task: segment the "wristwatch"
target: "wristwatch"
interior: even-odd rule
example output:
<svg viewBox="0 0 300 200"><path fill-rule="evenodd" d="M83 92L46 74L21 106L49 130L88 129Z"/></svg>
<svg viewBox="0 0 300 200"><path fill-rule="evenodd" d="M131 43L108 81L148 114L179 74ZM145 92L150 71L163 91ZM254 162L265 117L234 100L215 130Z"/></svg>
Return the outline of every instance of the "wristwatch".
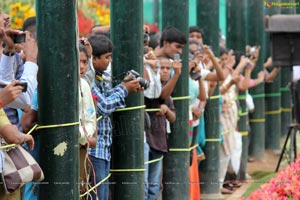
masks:
<svg viewBox="0 0 300 200"><path fill-rule="evenodd" d="M15 52L11 52L3 50L3 54L7 56L14 56Z"/></svg>

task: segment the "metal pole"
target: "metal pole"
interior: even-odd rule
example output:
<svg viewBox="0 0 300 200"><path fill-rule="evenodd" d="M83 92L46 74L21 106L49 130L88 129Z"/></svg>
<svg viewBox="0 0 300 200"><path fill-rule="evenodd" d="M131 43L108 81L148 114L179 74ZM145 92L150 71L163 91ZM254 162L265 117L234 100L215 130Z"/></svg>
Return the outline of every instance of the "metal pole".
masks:
<svg viewBox="0 0 300 200"><path fill-rule="evenodd" d="M290 67L282 67L281 72L281 89L280 87L281 95L281 105L282 109L281 118L282 123L281 130L282 135L285 135L287 132L290 124L292 120L292 116L291 109L292 105L291 96L291 91L289 85L288 87L290 80L291 82L291 71ZM281 9L281 14L296 14L296 7L292 7L293 8L289 8ZM293 0L288 0L284 2L296 2ZM300 5L298 6L297 7L300 7Z"/></svg>
<svg viewBox="0 0 300 200"><path fill-rule="evenodd" d="M126 99L126 107L133 110L116 112L113 115L113 134L112 157L111 169L117 171L112 171L112 199L117 200L121 200L144 199L144 144L143 140L144 120L144 110L140 107L144 104L142 92L137 94L130 94ZM126 1L122 0L111 0L111 35L114 46L112 67L113 75L118 75L131 69L133 69L142 75L143 57L143 2L139 0Z"/></svg>
<svg viewBox="0 0 300 200"><path fill-rule="evenodd" d="M184 200L189 200L189 152L185 151L171 151L164 156L163 169L163 200L170 200L177 199ZM180 100L174 102L176 110L176 122L172 124L171 129L172 132L169 136L168 140L170 149L185 149L189 148L188 129L188 99ZM181 0L162 0L162 23L164 28L171 24L182 32L188 37L188 18L189 12L188 8L189 4L188 0L183 1ZM177 83L175 97L184 97L188 96L188 45L186 45L184 49L181 57L183 61L182 73Z"/></svg>
<svg viewBox="0 0 300 200"><path fill-rule="evenodd" d="M199 169L200 179L201 183L201 199L223 199L223 197L220 193L219 181L219 155L220 141L218 140L220 137L219 123L220 125L219 114L220 99L219 94L219 86L217 86L212 97L209 99L207 101L206 107L204 115L205 119L205 132L208 133L206 140L207 140L206 144L203 150L206 156L205 160L200 162ZM204 0L197 0L197 25L203 29L204 33L204 43L211 46L213 50L215 55L219 55L219 0L213 0L208 3Z"/></svg>
<svg viewBox="0 0 300 200"><path fill-rule="evenodd" d="M79 119L78 110L78 79L79 75L78 66L77 35L76 8L77 10L76 1L63 0L59 1L45 0L39 0L37 3L37 33L39 53L38 57L39 67L39 83L38 87L39 93L39 112L38 121L41 126L50 125L62 125L56 128L48 128L40 130L40 163L45 175L44 184L40 184L40 199L56 200L59 199L79 199L79 195L78 144L78 123Z"/></svg>
<svg viewBox="0 0 300 200"><path fill-rule="evenodd" d="M265 91L266 95L265 102L265 115L266 119L265 130L266 136L265 141L266 149L276 150L280 150L281 127L281 95L280 91L281 79L281 73L279 72L274 80L270 83L265 83ZM270 34L265 32L265 45L264 49L265 55L264 60L266 61L270 54ZM274 7L268 8L266 5L264 8L265 15L272 15L280 13L280 7ZM280 0L276 0L278 1L273 2L280 2Z"/></svg>
<svg viewBox="0 0 300 200"><path fill-rule="evenodd" d="M250 92L254 100L255 108L255 112L250 115L250 120L251 132L250 136L251 140L249 147L249 155L257 158L261 158L264 156L265 144L265 119L264 110L265 106L264 99L265 96L264 91L264 85L262 84L250 89ZM248 8L247 17L247 25L248 23L247 32L249 33L247 36L247 44L252 45L250 46L256 45L260 45L263 50L264 40L263 33L264 35L263 10L264 2L260 0L253 0L251 1L247 1L247 10ZM259 71L263 70L263 64L264 52L260 51L259 59L254 70L252 74L256 75ZM256 78L255 76L251 78Z"/></svg>
<svg viewBox="0 0 300 200"><path fill-rule="evenodd" d="M246 2L245 0L239 1L241 0L228 0L227 3L227 40L226 42L228 49L231 49L242 52L245 52L246 40L246 19L247 15ZM246 105L246 92L239 92L238 101L239 99L239 109L240 109L239 113L238 130L242 136L242 152L240 169L239 176L239 180L246 180L246 172L248 153L248 130L247 126L248 120L248 113Z"/></svg>

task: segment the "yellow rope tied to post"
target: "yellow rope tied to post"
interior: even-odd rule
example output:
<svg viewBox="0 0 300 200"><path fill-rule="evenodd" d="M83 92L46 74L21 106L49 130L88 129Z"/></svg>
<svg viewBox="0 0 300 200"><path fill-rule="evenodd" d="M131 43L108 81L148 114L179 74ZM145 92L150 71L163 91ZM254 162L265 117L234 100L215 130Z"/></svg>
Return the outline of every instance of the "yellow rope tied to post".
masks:
<svg viewBox="0 0 300 200"><path fill-rule="evenodd" d="M100 181L95 185L88 190L84 193L79 196L82 197L83 197L90 193L92 191L104 182L108 179L109 179L111 175L109 172L108 176L107 176L103 179Z"/></svg>
<svg viewBox="0 0 300 200"><path fill-rule="evenodd" d="M219 138L206 138L205 141L208 142L219 142L222 140Z"/></svg>
<svg viewBox="0 0 300 200"><path fill-rule="evenodd" d="M128 111L140 109L142 109L146 107L147 106L143 105L141 106L129 107L118 109L114 112Z"/></svg>
<svg viewBox="0 0 300 200"><path fill-rule="evenodd" d="M70 123L61 124L51 125L46 125L42 126L37 124L32 127L29 132L25 134L30 134L35 130L50 128L53 128L64 127L78 125L81 123L79 122L74 122ZM0 149L5 149L15 147L19 144L8 144L10 145L0 146Z"/></svg>
<svg viewBox="0 0 300 200"><path fill-rule="evenodd" d="M190 99L190 96L184 96L180 97L172 97L173 102L174 101L181 100L186 100Z"/></svg>
<svg viewBox="0 0 300 200"><path fill-rule="evenodd" d="M162 157L152 160L148 161L144 163L145 165L148 164L154 163L159 161L163 159L164 157L165 156L160 156Z"/></svg>
<svg viewBox="0 0 300 200"><path fill-rule="evenodd" d="M212 96L208 98L212 100L221 98L221 95L215 95L217 96Z"/></svg>
<svg viewBox="0 0 300 200"><path fill-rule="evenodd" d="M81 123L79 122L74 122L70 123L61 124L51 125L38 125L36 128L36 130L42 129L53 128L64 127L78 125Z"/></svg>
<svg viewBox="0 0 300 200"><path fill-rule="evenodd" d="M144 172L147 170L145 169L110 169L110 172Z"/></svg>
<svg viewBox="0 0 300 200"><path fill-rule="evenodd" d="M242 131L239 133L243 136L248 136L249 132L248 134L248 131Z"/></svg>
<svg viewBox="0 0 300 200"><path fill-rule="evenodd" d="M265 121L264 117L263 119L250 119L249 122L252 123L264 123Z"/></svg>
<svg viewBox="0 0 300 200"><path fill-rule="evenodd" d="M279 114L283 111L280 109L279 110L267 111L264 113L267 115L272 115Z"/></svg>
<svg viewBox="0 0 300 200"><path fill-rule="evenodd" d="M172 152L189 152L194 149L199 145L197 144L195 144L195 145L189 148L170 148L169 151Z"/></svg>

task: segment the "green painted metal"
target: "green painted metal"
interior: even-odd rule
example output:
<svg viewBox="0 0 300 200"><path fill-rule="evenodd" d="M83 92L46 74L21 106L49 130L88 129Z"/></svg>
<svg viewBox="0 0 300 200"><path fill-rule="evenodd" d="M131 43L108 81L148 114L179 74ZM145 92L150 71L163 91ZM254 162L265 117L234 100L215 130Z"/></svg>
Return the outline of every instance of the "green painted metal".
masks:
<svg viewBox="0 0 300 200"><path fill-rule="evenodd" d="M264 100L264 86L265 85L261 84L249 90L251 95L253 95L255 107L255 112L250 115L250 120L251 132L250 136L251 140L249 147L249 155L258 158L262 158L264 154L265 146L265 120L264 109L265 105ZM247 25L248 23L247 30L247 44L252 46L256 45L260 45L263 50L264 43L264 36L263 38L264 30L264 24L263 19L264 15L263 12L264 6L264 2L260 0L253 0L251 1L247 1ZM257 64L252 74L252 78L256 78L256 74L263 69L263 64L264 52L261 50Z"/></svg>
<svg viewBox="0 0 300 200"><path fill-rule="evenodd" d="M120 199L121 200L144 199L144 171L140 169L144 169L144 145L143 141L144 119L144 110L141 108L128 111L115 112L113 115L113 135L112 154L111 169L128 169L128 171L116 172L112 172L112 198L116 200ZM118 75L131 69L133 69L142 75L143 57L143 6L142 1L138 0L129 1L119 0L111 0L111 35L114 46L113 55L113 62L112 71L114 76ZM126 99L126 104L127 108L130 108L144 105L143 93L139 93L135 94L130 94Z"/></svg>
<svg viewBox="0 0 300 200"><path fill-rule="evenodd" d="M289 67L285 67L281 69L281 105L282 109L281 120L281 131L282 135L284 135L288 132L288 128L292 120L292 115L291 110L289 110L292 106L291 95L291 91L290 91L288 86L291 79L291 70ZM290 7L292 8L281 8L281 14L296 14L296 7ZM293 0L288 0L284 2L296 2ZM299 6L296 6L299 7L300 5Z"/></svg>
<svg viewBox="0 0 300 200"><path fill-rule="evenodd" d="M78 63L76 23L76 1L62 0L63 1L39 0L36 5L37 7L37 33L39 53L38 57L39 65L39 83L38 87L39 95L39 112L38 121L40 126L51 125L79 122L78 105ZM56 200L59 199L79 199L79 193L78 146L78 124L69 126L63 126L56 128L44 129L40 130L40 156L40 163L45 175L44 184L40 184L40 199Z"/></svg>
<svg viewBox="0 0 300 200"><path fill-rule="evenodd" d="M265 145L266 149L276 150L280 150L281 127L281 95L271 95L274 94L280 94L281 80L281 73L279 72L274 80L270 83L265 83L265 91L266 95L265 100L265 116L266 120L265 127ZM265 32L264 37L265 35L265 41L264 52L265 57L263 58L265 62L270 55L270 37L269 33ZM277 14L280 14L280 7L274 6L270 8L264 6L264 14L269 16ZM272 2L282 2L279 0L275 0ZM272 70L273 68L269 69Z"/></svg>
<svg viewBox="0 0 300 200"><path fill-rule="evenodd" d="M163 199L166 200L180 199L185 200L189 199L189 176L189 152L183 151L177 152L171 151L164 157L163 168ZM188 37L188 25L189 1L175 0L171 1L167 0L162 0L162 23L163 29L169 25L176 27ZM185 149L189 147L188 132L188 99L176 101L174 103L177 111L176 116L176 122L172 124L171 129L172 132L168 138L169 148L178 148ZM181 56L183 63L182 72L176 86L176 94L173 96L180 97L188 96L188 46L186 45Z"/></svg>
<svg viewBox="0 0 300 200"><path fill-rule="evenodd" d="M218 183L219 177L218 178L219 170L219 152L220 144L219 140L214 142L207 142L203 150L206 156L205 160L201 162L199 166L200 180L203 184L201 184L201 198L210 198L215 195L214 198L219 199L220 188ZM219 55L219 0L213 0L208 3L204 0L197 0L197 25L203 29L204 33L204 43L211 46L215 54L215 55ZM220 138L219 120L220 102L220 98L214 98L207 100L205 112L205 130L208 138L213 138L215 139ZM219 97L219 88L218 85L212 97Z"/></svg>
<svg viewBox="0 0 300 200"><path fill-rule="evenodd" d="M228 0L227 3L227 38L226 43L228 48L236 50L236 51L245 52L246 40L246 19L247 15L246 2L245 0L239 1L241 0ZM240 170L238 176L240 180L246 180L246 172L248 153L248 135L246 134L248 131L247 122L248 124L248 114L244 114L248 112L246 105L245 98L239 98L239 112L238 131L243 134L242 141L242 152ZM246 92L239 92L239 97L245 97Z"/></svg>

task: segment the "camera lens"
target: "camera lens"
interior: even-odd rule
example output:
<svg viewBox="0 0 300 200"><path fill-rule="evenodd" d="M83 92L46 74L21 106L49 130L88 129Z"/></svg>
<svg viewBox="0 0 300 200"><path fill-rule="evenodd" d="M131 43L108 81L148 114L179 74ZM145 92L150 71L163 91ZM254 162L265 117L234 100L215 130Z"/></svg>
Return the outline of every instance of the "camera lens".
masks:
<svg viewBox="0 0 300 200"><path fill-rule="evenodd" d="M140 76L140 81L139 82L140 86L144 88L146 90L149 86L149 82L145 79L141 77Z"/></svg>

